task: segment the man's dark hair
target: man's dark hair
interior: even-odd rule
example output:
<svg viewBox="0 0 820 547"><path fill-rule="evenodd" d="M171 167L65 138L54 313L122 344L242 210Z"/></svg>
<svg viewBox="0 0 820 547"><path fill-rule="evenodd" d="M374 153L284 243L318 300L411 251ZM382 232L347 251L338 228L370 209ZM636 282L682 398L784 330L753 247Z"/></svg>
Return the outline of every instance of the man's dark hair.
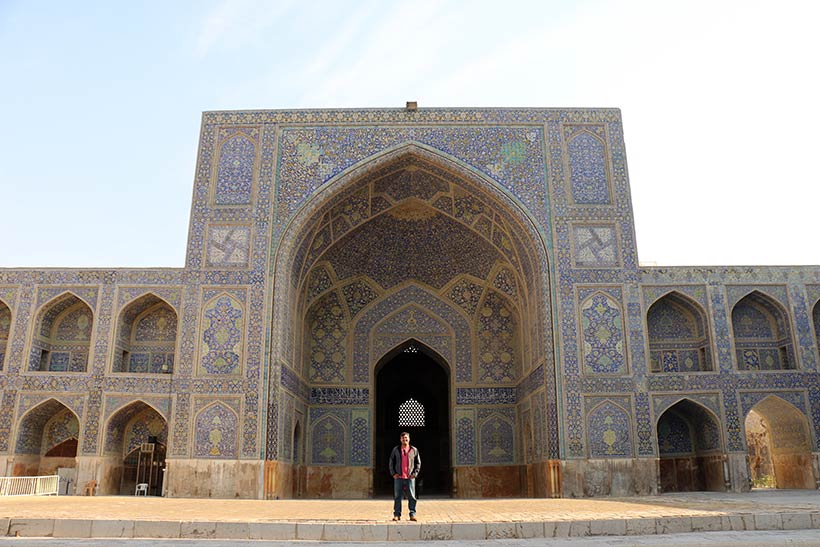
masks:
<svg viewBox="0 0 820 547"><path fill-rule="evenodd" d="M405 436L405 435L409 437L410 437L410 434L407 432L402 432L400 435L400 437Z"/></svg>

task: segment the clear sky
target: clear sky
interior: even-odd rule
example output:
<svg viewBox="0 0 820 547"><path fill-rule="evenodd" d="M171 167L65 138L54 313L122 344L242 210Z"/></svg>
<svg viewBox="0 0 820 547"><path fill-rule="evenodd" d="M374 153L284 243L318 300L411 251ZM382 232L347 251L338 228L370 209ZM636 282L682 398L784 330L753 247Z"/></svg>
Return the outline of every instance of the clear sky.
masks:
<svg viewBox="0 0 820 547"><path fill-rule="evenodd" d="M417 100L420 107L617 107L622 110L640 261L657 265L820 264L818 217L820 138L820 1L498 1L282 1L242 0L87 2L0 0L0 267L176 267L183 266L201 112L207 110L340 107L402 107L407 100Z"/></svg>

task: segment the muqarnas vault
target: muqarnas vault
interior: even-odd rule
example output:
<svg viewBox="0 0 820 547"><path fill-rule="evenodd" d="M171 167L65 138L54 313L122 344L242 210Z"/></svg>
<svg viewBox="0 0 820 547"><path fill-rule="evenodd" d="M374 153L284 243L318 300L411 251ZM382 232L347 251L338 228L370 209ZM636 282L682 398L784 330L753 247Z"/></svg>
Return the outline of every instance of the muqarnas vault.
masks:
<svg viewBox="0 0 820 547"><path fill-rule="evenodd" d="M185 267L149 269L0 269L0 468L8 475L61 474L78 494L92 480L100 494L132 494L136 483L147 483L152 495L245 498L329 497L364 498L390 492L387 458L401 431L409 431L424 460L421 493L460 497L623 495L692 490L746 490L753 486L816 488L818 479L820 268L810 267L642 267L638 265L620 111L613 109L404 109L205 112L202 122Z"/></svg>

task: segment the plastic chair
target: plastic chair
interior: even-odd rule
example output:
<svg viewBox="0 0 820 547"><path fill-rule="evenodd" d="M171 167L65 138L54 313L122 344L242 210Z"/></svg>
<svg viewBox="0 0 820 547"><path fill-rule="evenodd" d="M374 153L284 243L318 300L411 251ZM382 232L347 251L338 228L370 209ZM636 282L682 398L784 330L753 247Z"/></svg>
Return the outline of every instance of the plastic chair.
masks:
<svg viewBox="0 0 820 547"><path fill-rule="evenodd" d="M147 496L148 494L148 484L146 483L138 483L136 486L135 492L135 496L142 495Z"/></svg>

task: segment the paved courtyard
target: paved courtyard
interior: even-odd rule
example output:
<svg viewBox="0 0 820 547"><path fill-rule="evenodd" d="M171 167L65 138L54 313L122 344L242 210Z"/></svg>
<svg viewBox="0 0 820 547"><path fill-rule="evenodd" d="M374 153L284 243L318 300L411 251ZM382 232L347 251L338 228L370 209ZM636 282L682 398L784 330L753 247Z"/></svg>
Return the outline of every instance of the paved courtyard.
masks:
<svg viewBox="0 0 820 547"><path fill-rule="evenodd" d="M358 541L400 540L415 541L426 539L454 540L635 535L639 536L671 533L782 530L808 530L820 528L820 492L806 490L796 491L758 491L746 494L695 493L615 499L424 499L419 501L419 523L390 523L392 500L277 500L273 501L132 497L20 497L0 499L0 528L6 535L27 537L86 537L187 538Z"/></svg>

